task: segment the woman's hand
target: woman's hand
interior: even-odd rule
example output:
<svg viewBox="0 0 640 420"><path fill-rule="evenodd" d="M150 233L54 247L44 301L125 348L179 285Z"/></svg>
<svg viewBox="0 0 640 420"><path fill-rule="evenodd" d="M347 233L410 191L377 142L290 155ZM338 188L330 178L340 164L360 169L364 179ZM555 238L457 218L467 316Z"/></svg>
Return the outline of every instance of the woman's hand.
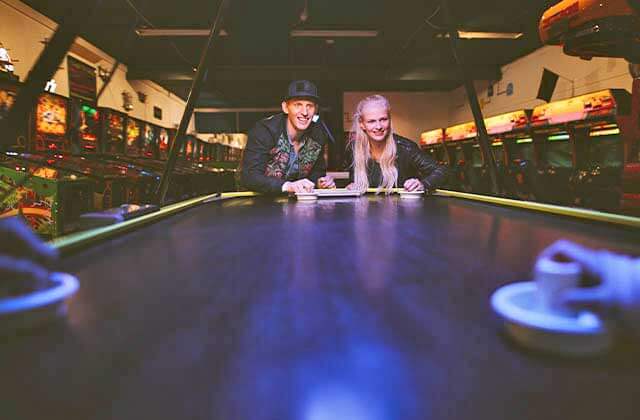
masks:
<svg viewBox="0 0 640 420"><path fill-rule="evenodd" d="M423 184L419 180L415 178L410 178L412 179L408 179L405 181L403 186L406 191L419 191L424 189Z"/></svg>

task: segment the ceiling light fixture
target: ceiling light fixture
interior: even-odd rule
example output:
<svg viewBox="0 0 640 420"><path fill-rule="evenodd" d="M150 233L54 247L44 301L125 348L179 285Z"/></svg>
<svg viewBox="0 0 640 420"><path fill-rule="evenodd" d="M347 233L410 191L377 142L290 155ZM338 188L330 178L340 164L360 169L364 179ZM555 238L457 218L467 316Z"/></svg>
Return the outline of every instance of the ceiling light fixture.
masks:
<svg viewBox="0 0 640 420"><path fill-rule="evenodd" d="M464 39L504 39L513 40L518 39L523 36L523 32L496 32L474 31L468 31L458 30L458 34L459 38ZM448 38L450 33L441 33L436 36L439 38Z"/></svg>
<svg viewBox="0 0 640 420"><path fill-rule="evenodd" d="M308 29L297 29L290 32L290 36L294 38L310 37L321 38L353 37L354 38L369 38L378 36L379 31L375 30L330 30Z"/></svg>
<svg viewBox="0 0 640 420"><path fill-rule="evenodd" d="M493 32L471 31L466 31L458 30L458 34L460 38L469 39L517 39L523 36L523 32Z"/></svg>
<svg viewBox="0 0 640 420"><path fill-rule="evenodd" d="M173 28L137 28L135 31L138 36L143 37L204 37L209 35L210 31L209 29ZM228 36L228 32L224 29L221 29L218 34L220 37Z"/></svg>

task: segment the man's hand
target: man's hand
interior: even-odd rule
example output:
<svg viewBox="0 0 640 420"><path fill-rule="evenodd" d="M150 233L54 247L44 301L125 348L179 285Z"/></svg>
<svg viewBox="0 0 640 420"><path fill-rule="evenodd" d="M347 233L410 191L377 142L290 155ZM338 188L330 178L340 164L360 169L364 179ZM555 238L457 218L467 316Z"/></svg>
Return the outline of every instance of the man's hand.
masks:
<svg viewBox="0 0 640 420"><path fill-rule="evenodd" d="M333 178L332 177L327 175L318 179L317 184L318 184L318 188L325 189L331 189L336 188L335 182Z"/></svg>
<svg viewBox="0 0 640 420"><path fill-rule="evenodd" d="M283 184L283 191L291 193L295 193L312 192L314 188L314 183L308 179L304 178L293 182L289 181Z"/></svg>
<svg viewBox="0 0 640 420"><path fill-rule="evenodd" d="M583 279L591 283L587 286L577 287L564 292L562 298L566 305L577 310L589 309L611 314L616 314L623 321L623 325L640 340L640 259L618 254L604 250L595 250L587 248L567 240L559 240L541 252L540 258L549 258L577 262L581 266L583 273Z"/></svg>
<svg viewBox="0 0 640 420"><path fill-rule="evenodd" d="M405 181L403 186L406 191L419 191L424 189L423 184L419 180L415 178L410 178L412 179L408 179Z"/></svg>
<svg viewBox="0 0 640 420"><path fill-rule="evenodd" d="M47 245L39 238L20 220L16 218L0 219L0 297L24 294L47 286L48 276L48 270L54 263L57 257L56 250Z"/></svg>

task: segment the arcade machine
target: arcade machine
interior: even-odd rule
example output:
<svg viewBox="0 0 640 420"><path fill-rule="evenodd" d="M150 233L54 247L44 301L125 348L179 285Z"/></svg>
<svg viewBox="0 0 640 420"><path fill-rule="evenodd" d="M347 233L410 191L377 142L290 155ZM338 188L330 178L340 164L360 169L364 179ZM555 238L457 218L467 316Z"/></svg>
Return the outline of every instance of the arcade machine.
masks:
<svg viewBox="0 0 640 420"><path fill-rule="evenodd" d="M584 114L584 119L575 121L572 125L572 132L576 139L576 159L578 166L578 173L575 180L576 186L576 196L579 205L600 210L617 211L621 208L622 190L622 175L625 158L624 153L624 138L630 136L627 130L621 131L620 127L626 125L619 120L630 119L630 94L623 90L613 89L594 93L585 102L585 107L589 109Z"/></svg>
<svg viewBox="0 0 640 420"><path fill-rule="evenodd" d="M488 135L491 141L492 149L496 153L495 158L504 194L508 197L533 201L537 201L537 189L540 188L536 171L538 161L532 137L529 132L529 120L530 110L520 110L489 117L484 120ZM486 165L482 165L485 170L483 176L487 181Z"/></svg>
<svg viewBox="0 0 640 420"><path fill-rule="evenodd" d="M435 129L421 133L420 140L420 148L427 153L440 164L444 164L448 165L449 163L443 142L444 138L444 129Z"/></svg>
<svg viewBox="0 0 640 420"><path fill-rule="evenodd" d="M30 127L29 144L29 153L22 153L16 156L17 159L23 159L42 166L67 171L78 175L82 175L94 181L93 198L93 208L100 210L118 205L124 202L126 197L126 182L124 174L112 168L108 168L103 165L97 165L87 160L71 157L71 142L68 135L69 117L68 101L64 97L48 93L44 93L38 98Z"/></svg>
<svg viewBox="0 0 640 420"><path fill-rule="evenodd" d="M76 224L81 214L91 211L93 206L93 191L94 183L86 177L8 156L3 156L0 161L0 218L18 215L22 216L35 232L45 237L49 238L72 232L76 229ZM20 185L25 176L30 176L27 181Z"/></svg>
<svg viewBox="0 0 640 420"><path fill-rule="evenodd" d="M0 72L0 122L7 117L12 106L21 85L13 78L8 76L4 73ZM27 128L26 126L19 129L19 134L17 138L17 143L12 147L16 151L22 151L26 150L27 144L26 138Z"/></svg>
<svg viewBox="0 0 640 420"><path fill-rule="evenodd" d="M480 192L481 188L480 186L479 171L483 163L481 156L478 155L480 149L473 146L477 146L477 134L476 127L474 122L469 122L446 128L444 134L444 142L449 157L451 174L450 176L451 188L465 192Z"/></svg>
<svg viewBox="0 0 640 420"><path fill-rule="evenodd" d="M629 118L630 97L627 91L615 89L596 92L546 104L534 108L531 120L533 137L541 149L541 166L545 168L540 173L543 177L547 193L541 199L562 204L572 204L604 210L616 210L620 208L625 136L620 129L620 125L626 125L625 118Z"/></svg>
<svg viewBox="0 0 640 420"><path fill-rule="evenodd" d="M127 186L127 191L126 203L148 203L152 198L157 182L156 175L139 167L124 164L119 161L107 158L101 153L109 144L105 145L101 135L104 131L102 124L111 122L101 117L101 111L87 102L74 98L71 101L71 128L72 149L85 158L98 165L103 165L110 168L115 168L126 175L128 181ZM112 128L107 125L107 131ZM108 117L114 117L114 113Z"/></svg>
<svg viewBox="0 0 640 420"><path fill-rule="evenodd" d="M564 0L545 11L539 24L540 37L543 43L562 45L566 54L587 59L594 57L621 57L632 63L640 63L640 3L636 0L608 0L604 8L602 1L588 0L570 1ZM616 128L603 128L606 136L619 134L622 138L623 147L620 212L640 215L640 127L638 120L640 113L640 74L638 64L632 64L629 69L633 79L630 111L628 117L617 116L615 121L621 133L615 133ZM602 176L600 169L589 172L590 178ZM610 205L610 197L604 199L604 207ZM602 142L608 144L607 149L615 149L612 142ZM611 159L600 157L600 163ZM610 154L619 157L620 152L614 152ZM591 139L600 137L596 135ZM618 165L608 165L614 167Z"/></svg>
<svg viewBox="0 0 640 420"><path fill-rule="evenodd" d="M101 153L111 156L124 154L125 137L126 115L114 110L106 108L99 108L99 113L101 116L101 133L100 137L102 141L102 148Z"/></svg>
<svg viewBox="0 0 640 420"><path fill-rule="evenodd" d="M32 163L18 157L27 149L26 126L10 151L0 157L0 218L20 214L37 233L45 237L54 237L74 230L74 223L80 214L90 210L93 185L87 178L63 171ZM13 67L6 51L0 44L0 120L6 117L13 103L19 88L18 78L12 75ZM30 177L21 185L25 177Z"/></svg>

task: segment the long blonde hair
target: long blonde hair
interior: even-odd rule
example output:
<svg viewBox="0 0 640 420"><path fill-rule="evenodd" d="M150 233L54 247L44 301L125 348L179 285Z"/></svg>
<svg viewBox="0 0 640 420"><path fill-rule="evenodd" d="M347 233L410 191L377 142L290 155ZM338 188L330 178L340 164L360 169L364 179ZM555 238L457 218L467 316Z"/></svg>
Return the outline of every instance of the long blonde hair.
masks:
<svg viewBox="0 0 640 420"><path fill-rule="evenodd" d="M363 110L366 106L374 103L383 105L389 114L390 119L391 109L389 101L383 96L379 95L373 95L365 98L358 103L353 120L352 131L353 135L350 140L353 154L354 183L357 190L364 191L369 187L369 183L367 173L367 167L371 158L369 139L367 135L362 129L360 125L363 117ZM379 159L382 175L382 182L378 187L378 191L383 190L388 194L396 186L398 178L398 171L395 165L397 154L397 150L395 142L393 139L393 126L390 120L389 131L383 152Z"/></svg>

